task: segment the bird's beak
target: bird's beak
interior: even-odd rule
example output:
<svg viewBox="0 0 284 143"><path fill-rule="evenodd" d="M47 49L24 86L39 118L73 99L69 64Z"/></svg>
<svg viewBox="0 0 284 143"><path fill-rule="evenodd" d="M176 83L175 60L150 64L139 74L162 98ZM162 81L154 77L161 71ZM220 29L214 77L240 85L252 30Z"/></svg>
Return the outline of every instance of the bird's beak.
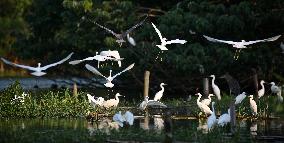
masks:
<svg viewBox="0 0 284 143"><path fill-rule="evenodd" d="M225 75L221 76L218 78L225 78Z"/></svg>
<svg viewBox="0 0 284 143"><path fill-rule="evenodd" d="M163 84L166 85L168 84Z"/></svg>

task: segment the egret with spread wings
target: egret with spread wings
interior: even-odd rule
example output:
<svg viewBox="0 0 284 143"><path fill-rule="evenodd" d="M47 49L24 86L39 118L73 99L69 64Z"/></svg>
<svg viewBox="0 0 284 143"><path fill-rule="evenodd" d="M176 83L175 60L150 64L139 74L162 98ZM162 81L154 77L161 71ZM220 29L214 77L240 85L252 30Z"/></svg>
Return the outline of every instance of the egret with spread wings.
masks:
<svg viewBox="0 0 284 143"><path fill-rule="evenodd" d="M116 33L113 31L95 22L92 22L101 28L105 30L109 33L110 33L114 36L115 36L117 40L116 41L121 47L122 45L122 43L126 41L124 40L127 35L128 34L130 33L139 26L141 26L147 18L148 16L147 14L147 17L142 20L142 21L135 25L131 27L131 28L124 32L120 33Z"/></svg>
<svg viewBox="0 0 284 143"><path fill-rule="evenodd" d="M41 67L41 62L40 64L39 62L37 67L33 67L19 64L13 63L3 58L1 58L2 61L7 64L22 68L33 71L35 72L30 73L35 76L42 76L46 74L45 72L41 72L48 69L49 68L63 63L69 59L70 59L73 54L73 52L70 54L65 58L60 61L59 61L55 63L51 64Z"/></svg>
<svg viewBox="0 0 284 143"><path fill-rule="evenodd" d="M114 85L112 82L114 78L115 78L125 72L133 68L134 67L134 63L132 64L122 71L113 76L112 75L112 70L110 70L110 73L108 77L107 77L103 75L95 68L88 64L85 65L85 66L87 69L95 74L99 75L105 78L107 82L104 84L106 87L112 88Z"/></svg>
<svg viewBox="0 0 284 143"><path fill-rule="evenodd" d="M241 40L241 42L228 41L222 40L217 39L209 37L210 36L203 35L203 37L205 37L208 41L215 42L224 43L228 44L233 45L233 47L237 49L234 57L236 59L238 59L239 55L241 49L247 48L247 46L253 44L261 42L268 42L277 40L281 35L279 35L269 38L261 40L249 41Z"/></svg>
<svg viewBox="0 0 284 143"><path fill-rule="evenodd" d="M162 50L168 50L166 47L166 45L171 44L184 44L188 41L184 40L176 39L175 40L167 41L167 39L162 37L161 33L157 27L152 23L152 27L153 26L161 41L161 44L159 45L155 45L158 47Z"/></svg>

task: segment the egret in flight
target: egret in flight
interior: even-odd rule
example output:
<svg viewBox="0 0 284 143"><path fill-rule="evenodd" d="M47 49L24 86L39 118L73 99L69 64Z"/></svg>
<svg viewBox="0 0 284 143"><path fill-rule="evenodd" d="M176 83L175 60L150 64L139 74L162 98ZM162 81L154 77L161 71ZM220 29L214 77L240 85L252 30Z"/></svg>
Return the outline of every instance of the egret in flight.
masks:
<svg viewBox="0 0 284 143"><path fill-rule="evenodd" d="M128 34L130 33L139 26L141 26L147 18L148 16L147 14L147 17L146 17L140 22L132 27L126 31L121 33L116 33L113 31L95 22L92 22L101 28L105 30L109 33L110 33L114 36L115 36L117 40L116 41L121 47L122 45L122 43L126 41L124 40L127 35Z"/></svg>
<svg viewBox="0 0 284 143"><path fill-rule="evenodd" d="M65 58L60 61L59 61L55 63L51 64L41 67L41 62L40 64L39 62L37 67L32 67L24 65L13 63L3 58L1 58L2 61L7 64L22 68L33 71L35 72L30 73L35 76L42 76L46 74L45 72L41 72L45 70L46 70L51 67L54 67L55 66L63 63L69 59L70 59L73 54L73 52L70 54Z"/></svg>
<svg viewBox="0 0 284 143"><path fill-rule="evenodd" d="M121 58L119 52L116 50L111 51L113 50L108 50L106 51L101 51L100 54L101 56L105 56L114 58L113 61L117 61L119 66L120 68L121 66L121 60L119 60L124 58Z"/></svg>
<svg viewBox="0 0 284 143"><path fill-rule="evenodd" d="M234 59L238 59L239 55L241 49L247 48L247 46L253 44L261 42L268 42L277 40L281 35L279 35L269 38L261 40L251 41L240 40L242 41L240 42L228 41L216 39L210 37L205 35L203 35L208 41L215 42L225 43L228 44L233 45L234 48L236 48L236 52L234 58Z"/></svg>
<svg viewBox="0 0 284 143"><path fill-rule="evenodd" d="M221 96L219 87L215 84L215 75L210 75L211 78L212 76L212 86L214 94L215 96L216 94L217 99L220 100L221 100Z"/></svg>
<svg viewBox="0 0 284 143"><path fill-rule="evenodd" d="M164 91L164 87L163 86L168 84L162 83L160 84L161 90L155 94L154 101L160 101L161 97L162 98Z"/></svg>
<svg viewBox="0 0 284 143"><path fill-rule="evenodd" d="M114 85L112 82L114 78L115 78L125 72L133 68L134 67L134 63L132 64L122 71L118 73L113 76L112 75L112 70L110 70L110 73L108 77L107 77L103 75L95 68L88 64L85 65L85 66L87 69L95 74L99 75L105 78L107 82L104 84L106 87L112 88Z"/></svg>
<svg viewBox="0 0 284 143"><path fill-rule="evenodd" d="M153 26L161 41L161 44L159 45L155 45L162 50L168 50L166 47L166 45L171 44L184 44L188 41L184 40L176 39L175 40L167 41L167 38L163 38L161 33L157 27L152 23L152 27Z"/></svg>

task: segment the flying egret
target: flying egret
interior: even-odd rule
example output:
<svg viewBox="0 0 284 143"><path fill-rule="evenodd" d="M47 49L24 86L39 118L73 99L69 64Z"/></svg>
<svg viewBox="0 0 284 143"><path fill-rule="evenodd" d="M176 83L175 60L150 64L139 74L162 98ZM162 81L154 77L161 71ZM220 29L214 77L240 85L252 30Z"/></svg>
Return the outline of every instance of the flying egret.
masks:
<svg viewBox="0 0 284 143"><path fill-rule="evenodd" d="M155 94L154 101L160 101L161 97L162 98L164 91L164 87L163 86L168 84L162 83L160 84L161 90Z"/></svg>
<svg viewBox="0 0 284 143"><path fill-rule="evenodd" d="M242 41L240 42L228 41L216 39L210 37L205 35L202 36L205 37L208 41L215 42L225 43L228 44L233 45L234 48L236 48L236 52L234 58L234 59L238 59L239 55L241 49L247 48L248 45L254 44L260 42L265 42L274 41L278 39L281 35L279 35L269 38L261 40L251 41L240 40Z"/></svg>
<svg viewBox="0 0 284 143"><path fill-rule="evenodd" d="M103 84L107 87L111 88L115 85L112 83L113 79L122 74L122 73L127 71L133 68L134 67L134 63L132 64L122 71L113 76L112 75L112 70L110 70L110 73L108 77L107 77L103 75L95 68L88 64L85 65L85 66L87 69L95 74L99 75L105 78L107 82L105 84Z"/></svg>
<svg viewBox="0 0 284 143"><path fill-rule="evenodd" d="M257 105L255 101L253 99L253 95L251 95L249 96L250 100L250 107L254 115L257 115Z"/></svg>
<svg viewBox="0 0 284 143"><path fill-rule="evenodd" d="M152 22L152 26L153 26L161 41L161 44L159 45L155 45L162 50L168 50L166 47L166 45L171 44L175 44L173 43L178 44L184 44L188 41L184 40L176 39L175 40L167 41L167 39L162 37L161 32L157 28Z"/></svg>
<svg viewBox="0 0 284 143"><path fill-rule="evenodd" d="M42 76L46 74L45 72L41 72L48 69L49 68L63 63L69 59L70 59L73 54L73 52L70 54L65 58L60 61L59 61L55 63L51 64L41 67L41 62L40 64L39 62L37 67L32 67L24 65L13 63L3 58L1 58L2 61L7 64L22 68L33 71L35 72L30 73L35 76Z"/></svg>
<svg viewBox="0 0 284 143"><path fill-rule="evenodd" d="M121 127L125 126L123 124L125 120L125 119L122 115L120 110L118 113L117 113L113 116L113 120L118 123L120 127Z"/></svg>
<svg viewBox="0 0 284 143"><path fill-rule="evenodd" d="M106 107L104 108L117 107L119 103L119 96L123 96L118 93L115 95L115 99L110 99L103 102L101 106Z"/></svg>
<svg viewBox="0 0 284 143"><path fill-rule="evenodd" d="M263 80L260 81L261 88L258 92L258 98L261 98L265 93L265 89L264 85L265 81Z"/></svg>
<svg viewBox="0 0 284 143"><path fill-rule="evenodd" d="M215 84L215 75L210 75L211 78L212 76L212 86L214 94L215 95L216 95L218 100L221 100L221 96L219 87Z"/></svg>
<svg viewBox="0 0 284 143"><path fill-rule="evenodd" d="M92 57L84 58L86 59L78 60L70 61L69 64L75 65L80 63L84 61L86 61L97 60L98 64L97 66L99 69L100 63L101 62L108 60L111 60L120 61L124 59L117 59L110 57L106 56L98 55L98 52L96 52L96 55Z"/></svg>
<svg viewBox="0 0 284 143"><path fill-rule="evenodd" d="M283 55L284 53L284 46L283 42L281 42L280 47L282 51Z"/></svg>
<svg viewBox="0 0 284 143"><path fill-rule="evenodd" d="M230 122L230 109L228 109L228 113L225 113L220 116L217 123L219 126L223 126L228 123Z"/></svg>
<svg viewBox="0 0 284 143"><path fill-rule="evenodd" d="M212 114L208 117L207 122L207 126L209 130L214 126L214 124L218 123L217 122L217 119L216 118L214 106L215 102L212 102Z"/></svg>
<svg viewBox="0 0 284 143"><path fill-rule="evenodd" d="M115 36L117 40L116 41L121 47L122 45L122 43L125 42L124 38L135 29L139 26L141 26L147 18L148 16L147 14L147 17L146 17L140 22L132 27L126 31L119 34L120 33L116 33L113 31L95 22L92 22L101 28L105 30L109 33L110 33L114 36Z"/></svg>
<svg viewBox="0 0 284 143"><path fill-rule="evenodd" d="M207 105L201 103L200 100L200 99L202 95L199 93L195 94L199 96L197 100L197 104L198 106L201 110L202 111L206 114L212 114L213 113Z"/></svg>
<svg viewBox="0 0 284 143"><path fill-rule="evenodd" d="M119 60L124 58L121 58L119 52L116 50L111 51L113 50L108 50L106 51L101 51L100 54L102 56L106 56L114 58L113 61L117 61L119 66L120 68L121 66L121 60Z"/></svg>
<svg viewBox="0 0 284 143"><path fill-rule="evenodd" d="M96 99L92 96L89 94L87 94L87 96L89 103L90 103L95 106L98 105L98 106L102 106L103 102L105 101L103 97L99 97Z"/></svg>
<svg viewBox="0 0 284 143"><path fill-rule="evenodd" d="M214 94L209 94L208 97L208 99L203 99L201 102L201 103L206 105L209 106L211 102L211 96L214 96Z"/></svg>
<svg viewBox="0 0 284 143"><path fill-rule="evenodd" d="M242 92L244 93L238 95L235 99L235 105L240 104L246 96L246 92Z"/></svg>
<svg viewBox="0 0 284 143"><path fill-rule="evenodd" d="M127 33L127 39L128 41L132 46L136 46L136 42L135 42L134 38L133 38L128 34Z"/></svg>

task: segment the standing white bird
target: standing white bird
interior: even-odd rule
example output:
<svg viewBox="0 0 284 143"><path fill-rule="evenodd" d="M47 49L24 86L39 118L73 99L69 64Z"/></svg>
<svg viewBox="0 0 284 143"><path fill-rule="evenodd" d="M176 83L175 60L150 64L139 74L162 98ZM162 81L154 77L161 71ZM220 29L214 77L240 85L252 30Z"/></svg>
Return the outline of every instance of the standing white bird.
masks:
<svg viewBox="0 0 284 143"><path fill-rule="evenodd" d="M199 93L195 94L199 96L197 100L197 104L198 106L201 110L202 111L206 114L212 114L213 113L207 105L201 103L200 100L200 99L202 95Z"/></svg>
<svg viewBox="0 0 284 143"><path fill-rule="evenodd" d="M161 97L162 98L164 91L164 87L163 86L168 84L162 83L160 84L161 90L155 94L154 101L160 101Z"/></svg>
<svg viewBox="0 0 284 143"><path fill-rule="evenodd" d="M240 94L235 98L235 105L240 104L246 96L246 92L244 92Z"/></svg>
<svg viewBox="0 0 284 143"><path fill-rule="evenodd" d="M254 44L260 42L265 42L274 41L278 39L281 35L279 35L269 38L261 40L251 41L240 40L242 41L240 42L228 41L216 39L209 37L205 35L202 36L205 37L208 41L215 42L225 43L228 44L233 45L234 48L236 48L236 52L234 58L237 59L238 59L239 55L241 49L247 48L248 45Z"/></svg>
<svg viewBox="0 0 284 143"><path fill-rule="evenodd" d="M215 102L212 102L212 114L208 117L207 122L207 126L209 130L214 126L214 124L218 123L217 122L217 119L216 118L214 106Z"/></svg>
<svg viewBox="0 0 284 143"><path fill-rule="evenodd" d="M121 66L121 59L124 59L122 58L121 58L119 52L116 50L110 51L112 50L108 50L106 51L101 51L100 54L102 56L106 56L114 58L113 61L117 61L119 66L120 68Z"/></svg>
<svg viewBox="0 0 284 143"><path fill-rule="evenodd" d="M125 120L126 124L131 125L133 125L134 121L134 117L133 113L129 112L131 111L126 111L124 115L123 116Z"/></svg>
<svg viewBox="0 0 284 143"><path fill-rule="evenodd" d="M98 64L97 66L99 69L100 62L102 62L107 60L111 60L120 61L124 59L117 59L110 57L106 56L98 55L98 52L96 52L96 55L92 57L90 57L80 60L74 60L69 62L69 64L75 65L80 63L84 61L86 61L97 60Z"/></svg>
<svg viewBox="0 0 284 143"><path fill-rule="evenodd" d="M265 93L265 89L264 85L265 81L263 80L260 81L261 88L258 92L258 98L261 98Z"/></svg>
<svg viewBox="0 0 284 143"><path fill-rule="evenodd" d="M249 96L250 100L250 107L254 115L257 115L257 105L255 101L253 99L253 95L251 95Z"/></svg>
<svg viewBox="0 0 284 143"><path fill-rule="evenodd" d="M131 37L128 33L127 35L127 39L129 43L133 46L136 46L136 43L133 37Z"/></svg>
<svg viewBox="0 0 284 143"><path fill-rule="evenodd" d="M125 126L123 124L125 121L125 119L122 115L120 110L118 113L117 113L113 116L113 120L118 123L120 127L121 127Z"/></svg>
<svg viewBox="0 0 284 143"><path fill-rule="evenodd" d="M269 83L271 84L271 89L272 93L276 94L277 96L278 101L281 103L283 102L282 91L281 87L278 87L277 84L276 86L274 82Z"/></svg>
<svg viewBox="0 0 284 143"><path fill-rule="evenodd" d="M149 97L147 95L141 103L140 102L139 109L141 110L145 110L147 106L147 104L149 100L148 101Z"/></svg>
<svg viewBox="0 0 284 143"><path fill-rule="evenodd" d="M103 97L99 97L96 99L92 96L89 94L87 94L87 96L89 103L90 103L95 106L98 105L98 106L102 106L103 102L105 101Z"/></svg>
<svg viewBox="0 0 284 143"><path fill-rule="evenodd" d="M208 99L203 99L201 102L201 103L206 105L209 106L211 102L211 97L215 95L213 94L209 94L208 97Z"/></svg>
<svg viewBox="0 0 284 143"><path fill-rule="evenodd" d="M218 120L218 123L216 123L220 126L223 126L231 121L230 118L230 109L228 109L228 113L225 113L220 116Z"/></svg>
<svg viewBox="0 0 284 143"><path fill-rule="evenodd" d="M112 70L110 70L110 73L108 77L107 77L103 75L95 68L88 64L85 65L85 66L87 69L95 74L99 75L105 78L107 82L105 84L103 84L107 87L111 88L115 85L112 83L113 79L122 74L122 73L127 71L133 68L134 67L134 63L132 64L122 71L113 76L112 75Z"/></svg>
<svg viewBox="0 0 284 143"><path fill-rule="evenodd" d="M212 76L212 86L214 94L215 95L216 95L218 100L221 100L221 94L219 93L221 93L219 88L215 83L215 75L210 75L211 78Z"/></svg>
<svg viewBox="0 0 284 143"><path fill-rule="evenodd" d="M73 54L73 52L70 54L65 58L60 61L59 61L55 63L51 64L41 67L41 62L40 64L39 62L37 67L32 67L24 65L20 65L20 64L13 63L3 58L1 58L2 61L7 64L22 68L33 71L35 72L30 73L35 76L42 76L46 74L45 72L41 72L48 69L49 68L63 63L69 59L70 59Z"/></svg>
<svg viewBox="0 0 284 143"><path fill-rule="evenodd" d="M110 99L103 102L101 106L106 107L104 108L117 107L119 103L119 96L123 96L118 93L115 95L115 99Z"/></svg>
<svg viewBox="0 0 284 143"><path fill-rule="evenodd" d="M184 44L188 41L184 40L176 39L175 40L167 41L167 39L162 37L161 32L157 28L152 22L152 26L153 26L161 41L161 44L159 45L155 45L162 50L168 50L166 47L166 45L171 44Z"/></svg>
<svg viewBox="0 0 284 143"><path fill-rule="evenodd" d="M148 14L146 18L145 18L140 22L132 27L126 31L119 34L120 33L116 33L113 31L95 22L92 22L101 28L105 30L109 33L110 33L114 36L115 36L117 40L116 41L121 47L122 45L122 43L125 42L124 38L131 32L139 26L141 26L147 18L148 16Z"/></svg>

